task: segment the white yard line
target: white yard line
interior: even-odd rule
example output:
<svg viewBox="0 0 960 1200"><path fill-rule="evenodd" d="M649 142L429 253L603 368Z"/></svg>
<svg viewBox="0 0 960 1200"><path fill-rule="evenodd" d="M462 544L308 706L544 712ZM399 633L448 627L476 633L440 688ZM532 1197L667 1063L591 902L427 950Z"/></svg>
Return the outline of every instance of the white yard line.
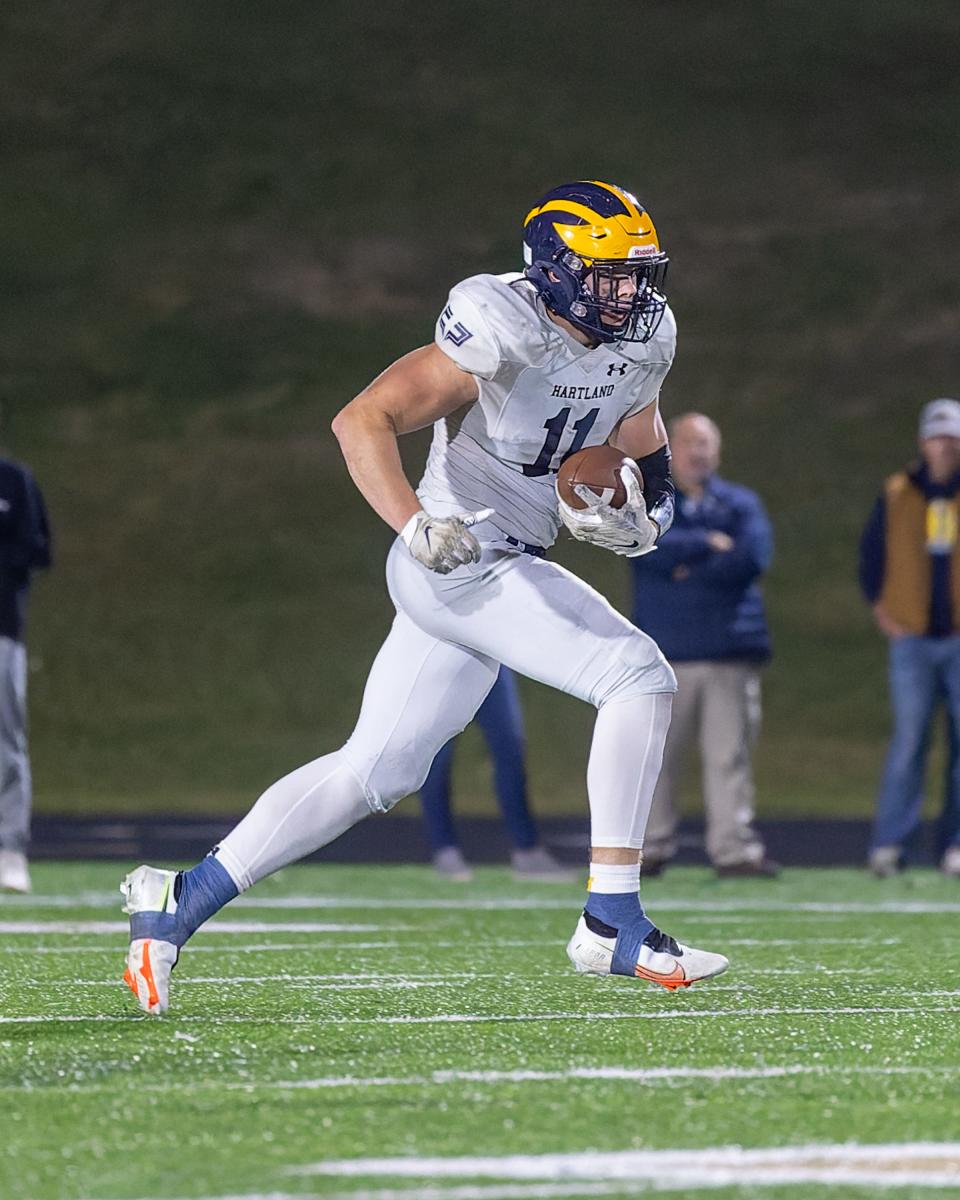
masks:
<svg viewBox="0 0 960 1200"><path fill-rule="evenodd" d="M205 928L208 933L232 934L293 933L389 933L415 931L411 927L398 925L363 925L317 922L279 922L214 920ZM125 934L129 931L128 921L0 921L0 934Z"/></svg>
<svg viewBox="0 0 960 1200"><path fill-rule="evenodd" d="M199 953L219 953L229 957L238 954L269 952L285 952L298 951L315 953L319 947L315 941L303 941L295 943L259 943L230 946L209 944L207 939L201 938L200 942L190 941L189 956ZM66 953L117 956L118 945L90 944L68 946L50 945L39 946L9 945L0 945L0 953L15 953L19 955L46 954L62 955ZM379 948L394 947L396 942L366 944ZM344 944L338 943L335 947L323 946L324 950L343 948ZM357 948L361 943L346 943L349 948Z"/></svg>
<svg viewBox="0 0 960 1200"><path fill-rule="evenodd" d="M254 908L304 909L334 908L411 909L457 909L482 911L547 910L568 910L571 904L570 895L511 897L390 898L376 897L319 896L263 897L247 895L235 900L234 905ZM661 899L655 897L650 900L650 908L663 911L714 914L750 912L766 913L849 914L943 914L960 913L960 901L879 900L875 903L855 901L787 901L744 899L713 899L701 900ZM578 891L577 885L572 885L569 891Z"/></svg>
<svg viewBox="0 0 960 1200"><path fill-rule="evenodd" d="M733 1008L728 1010L706 1009L684 1009L637 1012L596 1011L592 1012L554 1012L523 1014L438 1014L423 1016L332 1017L327 1015L254 1017L225 1014L174 1017L175 1022L208 1022L215 1025L227 1023L261 1023L299 1025L421 1025L535 1023L546 1021L570 1022L608 1020L721 1019L747 1020L775 1016L807 1016L872 1015L881 1017L907 1015L917 1018L938 1018L960 1011L960 1006L940 1005L934 1010L928 1006L912 1007L866 1006ZM76 1014L43 1016L39 1015L11 1016L0 1015L0 1024L74 1023L83 1022L120 1022L139 1019L142 1015L131 1011L129 1015L96 1014L87 1016Z"/></svg>
<svg viewBox="0 0 960 1200"><path fill-rule="evenodd" d="M280 983L296 988L304 988L314 991L334 990L339 992L348 991L433 988L462 986L463 979L452 976L448 979L438 978L427 980L378 978L374 981L346 980L339 982L318 982L330 977L322 976L277 974L269 976L182 976L178 974L176 982L178 988L187 985L215 985L219 988L241 985L271 985ZM121 979L79 980L61 980L57 980L58 986L122 988L126 986ZM50 983L18 982L18 988L34 986L45 990L49 990Z"/></svg>
<svg viewBox="0 0 960 1200"><path fill-rule="evenodd" d="M422 959L422 946L419 942L405 945L395 940L383 941L363 941L341 940L334 942L303 941L296 943L275 943L240 945L210 944L209 935L217 930L201 929L190 942L187 952L191 957L197 953L216 953L229 957L233 955L247 953L297 951L314 953L343 953L361 950L388 950L396 952L410 951ZM0 953L16 953L20 955L43 954L84 953L116 955L119 949L116 944L93 946L21 946L0 945ZM558 939L515 940L499 939L489 944L493 950L505 947L557 947ZM464 944L462 940L430 941L431 948L462 950ZM293 932L303 931L299 925ZM115 931L111 931L110 936L115 938ZM125 937L120 945L127 944Z"/></svg>
<svg viewBox="0 0 960 1200"><path fill-rule="evenodd" d="M324 1023L361 1024L402 1024L501 1023L551 1021L691 1019L705 1018L716 1019L746 1019L785 1015L794 1016L823 1015L906 1015L938 1016L951 1012L960 1012L960 1006L942 1006L934 1012L926 1005L922 1007L848 1006L816 1008L812 1007L774 1007L721 1010L680 1009L639 1012L596 1012L487 1015L471 1014L437 1014L426 1016L380 1016L372 1018L340 1018L326 1019Z"/></svg>
<svg viewBox="0 0 960 1200"><path fill-rule="evenodd" d="M232 902L231 908L306 910L341 909L374 909L380 912L409 909L485 911L526 911L569 910L573 902L569 893L578 891L576 884L569 889L558 889L563 895L511 897L412 897L394 898L367 896L294 895L285 897L246 895ZM903 915L960 913L960 901L888 900L866 901L799 901L752 899L724 899L694 900L652 898L650 908L657 911L712 914L745 913ZM74 894L37 894L22 896L11 895L0 898L0 908L114 908L120 902L114 892L81 892Z"/></svg>
<svg viewBox="0 0 960 1200"><path fill-rule="evenodd" d="M245 929L225 930L216 926L203 927L191 940L187 952L191 956L197 952L218 953L227 956L240 953L286 951L341 953L363 950L389 950L396 953L408 952L416 954L419 960L423 958L422 941L415 941L405 944L396 940L368 941L338 940L334 942L303 941L291 944L276 943L245 945L210 944L210 936L222 931L228 934L245 932ZM93 947L61 946L21 946L0 945L0 953L16 953L22 955L38 954L85 953L117 954L117 945ZM489 940L488 949L492 952L505 948L556 948L559 942L558 938L536 939L507 939L497 938ZM462 938L457 940L431 940L430 948L462 950L465 944ZM286 932L311 934L313 931L309 922L285 927ZM117 937L118 929L128 936L127 925L121 927L110 926L103 931L103 936ZM389 927L389 932L419 932L402 927ZM852 944L876 944L873 939L854 939ZM63 932L45 927L39 932L43 934ZM355 932L357 927L345 926L340 932ZM474 944L472 956L476 957L478 948ZM260 925L259 932L270 928ZM120 944L127 943L124 935ZM89 930L83 932L94 934L95 930Z"/></svg>
<svg viewBox="0 0 960 1200"><path fill-rule="evenodd" d="M384 988L461 986L465 980L496 980L508 987L519 982L527 984L561 979L573 983L573 976L567 971L555 971L524 975L498 972L435 974L419 978L415 976L379 974L335 975L284 971L268 975L236 975L225 973L209 976L191 975L178 972L176 983L178 988L184 985L215 985L219 987L281 984L318 990L375 990ZM802 974L809 977L807 988L809 992L826 990L832 995L836 989L835 976L844 977L854 975L885 976L890 973L881 968L844 969L833 971L809 969L791 971L758 969L741 971L737 974L770 976ZM123 988L121 979L111 976L98 978L80 978L58 977L56 985L74 988ZM873 989L874 994L905 991L915 995L915 982L888 982ZM740 994L744 989L741 983L720 983L710 981L710 994L727 993ZM27 979L17 981L18 988L36 988L46 991L50 988L50 980ZM925 996L960 996L960 989L925 990ZM817 976L830 976L832 981L818 980Z"/></svg>
<svg viewBox="0 0 960 1200"><path fill-rule="evenodd" d="M292 1193L272 1190L268 1193L253 1193L200 1197L199 1200L554 1200L560 1198L604 1197L646 1193L650 1190L648 1184L598 1183L583 1182L572 1184L552 1184L548 1183L447 1186L436 1187L430 1186L352 1190L348 1192ZM179 1200L198 1200L193 1197ZM140 1200L157 1200L152 1197Z"/></svg>
<svg viewBox="0 0 960 1200"><path fill-rule="evenodd" d="M723 938L723 946L758 947L808 945L835 945L888 946L901 944L901 938L843 937L812 937L778 938Z"/></svg>
<svg viewBox="0 0 960 1200"><path fill-rule="evenodd" d="M265 1091L319 1091L343 1089L448 1087L460 1083L487 1085L568 1082L578 1080L597 1082L624 1082L652 1086L693 1080L713 1082L787 1079L795 1077L844 1078L934 1076L940 1080L960 1075L960 1066L871 1067L867 1066L816 1066L797 1064L781 1066L749 1067L662 1067L646 1068L600 1067L571 1068L560 1071L543 1071L527 1069L462 1071L458 1070L438 1070L424 1075L371 1077L359 1076L339 1076L290 1080L226 1081L214 1079L178 1083L177 1092L190 1093L231 1090L246 1093ZM48 1086L0 1085L0 1093L53 1091L77 1094L112 1092L123 1089L124 1081L113 1080L76 1086L62 1081ZM169 1092L169 1083L148 1084L131 1080L126 1086L138 1092ZM175 1037L196 1042L203 1039L175 1033Z"/></svg>
<svg viewBox="0 0 960 1200"><path fill-rule="evenodd" d="M215 918L197 935L204 938L210 935L228 934L299 933L306 934L329 933L345 934L370 933L419 933L415 927L399 925L360 925L302 921L274 922L238 921ZM128 933L127 921L24 921L0 921L0 934L62 935L79 934L116 936ZM876 946L900 944L899 938L839 937L806 936L791 938L723 938L723 946L864 945ZM558 939L513 939L491 938L483 945L491 951L509 947L556 946ZM396 942L356 942L322 947L326 949L409 949L422 952L417 945L406 947ZM461 949L464 942L457 940L431 940L431 947ZM19 952L31 953L35 948L22 947ZM304 944L301 948L318 948L314 945ZM196 946L191 942L191 953Z"/></svg>
<svg viewBox="0 0 960 1200"><path fill-rule="evenodd" d="M650 1191L649 1183L595 1183L582 1182L573 1184L559 1183L430 1186L352 1190L348 1192L292 1193L272 1190L268 1193L254 1193L202 1197L198 1200L556 1200L644 1194ZM197 1200L197 1198L181 1198L181 1200ZM140 1200L157 1200L153 1197Z"/></svg>
<svg viewBox="0 0 960 1200"><path fill-rule="evenodd" d="M580 1178L588 1181L621 1180L635 1184L645 1181L659 1189L686 1190L702 1187L816 1184L883 1187L910 1186L950 1187L960 1185L960 1143L917 1143L898 1145L816 1145L770 1149L749 1149L733 1146L702 1150L661 1150L435 1158L376 1158L329 1161L289 1169L288 1174L300 1176L386 1176L431 1179L489 1177L512 1180L569 1181Z"/></svg>
<svg viewBox="0 0 960 1200"><path fill-rule="evenodd" d="M222 975L210 976L183 976L178 969L177 986L187 983L201 984L290 982L327 983L335 987L340 983L370 986L406 985L412 983L458 984L479 979L501 978L500 974L469 972L433 972L427 973L405 972L305 973L295 972L279 972L266 976L226 977ZM124 986L121 981L110 979L66 979L61 981L68 986Z"/></svg>
<svg viewBox="0 0 960 1200"><path fill-rule="evenodd" d="M960 1073L960 1067L821 1067L806 1065L761 1067L671 1067L649 1068L597 1067L572 1068L561 1071L539 1071L530 1069L473 1071L441 1070L425 1075L404 1077L332 1077L309 1080L279 1081L258 1086L295 1090L320 1090L345 1087L422 1086L447 1086L452 1083L479 1083L484 1084L558 1082L577 1080L653 1083L693 1080L717 1081L778 1079L796 1076L868 1076L955 1075Z"/></svg>

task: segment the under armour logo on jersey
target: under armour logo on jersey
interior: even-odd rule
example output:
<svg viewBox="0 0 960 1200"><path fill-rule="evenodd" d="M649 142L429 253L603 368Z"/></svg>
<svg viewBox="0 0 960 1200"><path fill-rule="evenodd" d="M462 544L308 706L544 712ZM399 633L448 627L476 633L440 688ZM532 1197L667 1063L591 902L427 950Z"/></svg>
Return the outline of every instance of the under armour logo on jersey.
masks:
<svg viewBox="0 0 960 1200"><path fill-rule="evenodd" d="M443 310L439 322L443 340L447 340L457 347L461 346L467 340L473 336L472 332L465 327L459 320L448 326L453 319L453 312L449 305Z"/></svg>
<svg viewBox="0 0 960 1200"><path fill-rule="evenodd" d="M620 364L612 363L608 365L607 371L609 376L613 376L615 372L618 372L621 377L625 375L628 363L622 362Z"/></svg>

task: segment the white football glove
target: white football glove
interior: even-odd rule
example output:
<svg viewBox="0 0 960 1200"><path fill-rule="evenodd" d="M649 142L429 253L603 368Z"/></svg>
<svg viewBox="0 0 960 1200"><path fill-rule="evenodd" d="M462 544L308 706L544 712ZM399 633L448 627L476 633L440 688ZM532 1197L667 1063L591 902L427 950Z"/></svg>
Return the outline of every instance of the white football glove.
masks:
<svg viewBox="0 0 960 1200"><path fill-rule="evenodd" d="M636 557L653 551L660 532L659 526L648 517L641 486L634 471L627 464L618 471L626 492L626 502L618 510L606 503L586 485L574 484L574 492L586 503L585 509L574 509L558 496L561 519L574 538L602 547L622 556Z"/></svg>
<svg viewBox="0 0 960 1200"><path fill-rule="evenodd" d="M413 557L424 566L440 574L447 574L459 566L480 561L481 545L470 531L470 527L488 519L494 514L494 509L484 509L477 512L466 512L447 517L434 517L421 510L412 517L400 532L400 536Z"/></svg>

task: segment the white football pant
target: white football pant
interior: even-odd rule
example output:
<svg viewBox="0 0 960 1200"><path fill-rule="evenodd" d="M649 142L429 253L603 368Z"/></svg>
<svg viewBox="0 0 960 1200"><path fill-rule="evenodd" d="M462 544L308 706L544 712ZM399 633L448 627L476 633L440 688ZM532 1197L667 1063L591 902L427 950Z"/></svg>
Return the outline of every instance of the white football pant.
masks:
<svg viewBox="0 0 960 1200"><path fill-rule="evenodd" d="M655 642L628 622L599 593L563 567L478 535L483 543L482 560L441 576L418 564L398 539L387 559L387 582L398 614L367 679L358 723L345 746L296 770L271 786L221 844L217 855L242 891L268 874L324 846L370 812L384 812L423 784L436 752L469 724L492 686L500 664L597 706L598 712L587 771L592 846L640 848L661 763L676 680Z"/></svg>

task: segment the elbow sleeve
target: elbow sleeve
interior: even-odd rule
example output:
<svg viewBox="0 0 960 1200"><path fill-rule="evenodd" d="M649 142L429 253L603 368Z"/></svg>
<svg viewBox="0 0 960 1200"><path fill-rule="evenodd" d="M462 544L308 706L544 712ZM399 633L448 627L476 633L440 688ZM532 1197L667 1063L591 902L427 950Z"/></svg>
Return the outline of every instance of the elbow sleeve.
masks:
<svg viewBox="0 0 960 1200"><path fill-rule="evenodd" d="M673 522L675 501L675 488L671 473L671 456L668 444L637 460L644 482L644 492L648 515L659 527L661 536L669 529Z"/></svg>

